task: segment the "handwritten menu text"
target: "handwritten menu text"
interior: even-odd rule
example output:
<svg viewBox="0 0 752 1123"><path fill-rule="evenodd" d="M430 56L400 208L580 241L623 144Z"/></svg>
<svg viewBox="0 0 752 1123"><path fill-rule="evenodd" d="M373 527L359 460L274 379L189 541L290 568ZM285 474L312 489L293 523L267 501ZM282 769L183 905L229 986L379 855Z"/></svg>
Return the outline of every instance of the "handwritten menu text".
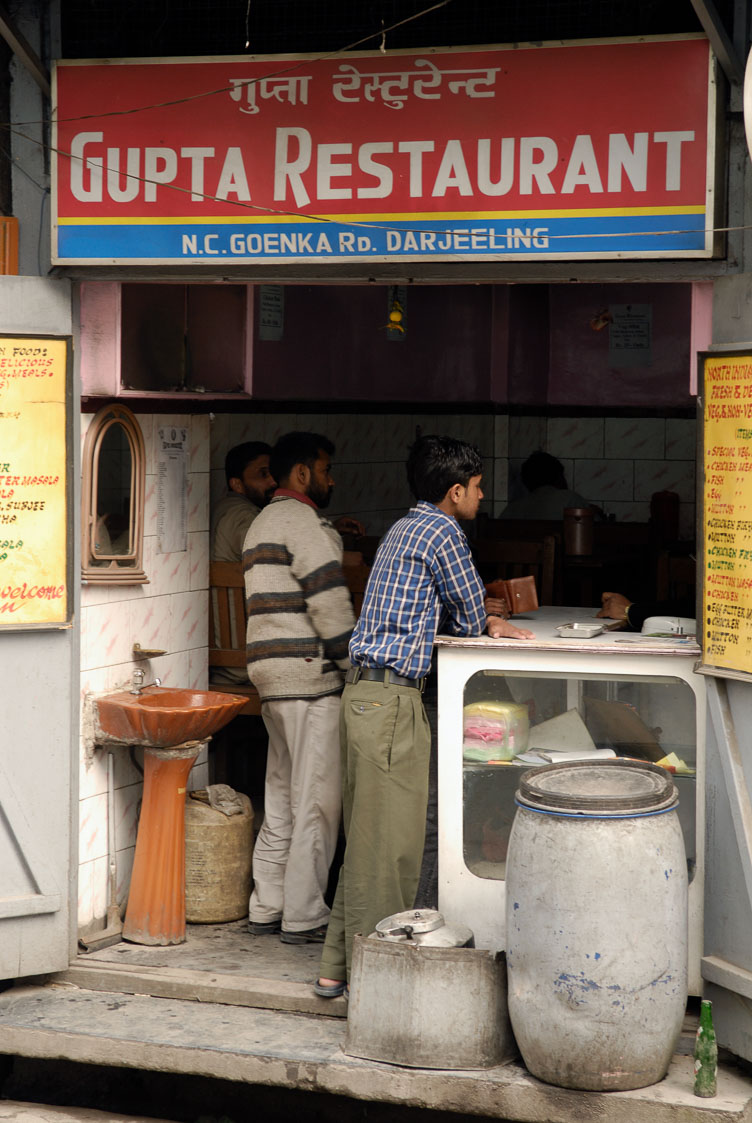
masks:
<svg viewBox="0 0 752 1123"><path fill-rule="evenodd" d="M752 673L752 356L720 355L705 357L704 445L704 503L703 660L708 665Z"/></svg>
<svg viewBox="0 0 752 1123"><path fill-rule="evenodd" d="M40 626L64 623L68 617L67 557L66 340L0 336L0 627Z"/></svg>

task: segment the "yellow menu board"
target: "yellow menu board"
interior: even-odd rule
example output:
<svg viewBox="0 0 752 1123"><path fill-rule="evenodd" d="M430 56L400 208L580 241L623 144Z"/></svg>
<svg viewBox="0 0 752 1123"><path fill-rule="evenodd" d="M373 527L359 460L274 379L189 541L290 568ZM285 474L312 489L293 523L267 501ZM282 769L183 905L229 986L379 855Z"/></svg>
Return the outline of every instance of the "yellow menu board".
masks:
<svg viewBox="0 0 752 1123"><path fill-rule="evenodd" d="M69 617L68 504L68 425L66 400L69 342L63 338L0 336L0 628L41 627L65 624Z"/></svg>
<svg viewBox="0 0 752 1123"><path fill-rule="evenodd" d="M720 668L752 675L752 354L716 354L704 356L704 376L703 587L702 640L704 669Z"/></svg>

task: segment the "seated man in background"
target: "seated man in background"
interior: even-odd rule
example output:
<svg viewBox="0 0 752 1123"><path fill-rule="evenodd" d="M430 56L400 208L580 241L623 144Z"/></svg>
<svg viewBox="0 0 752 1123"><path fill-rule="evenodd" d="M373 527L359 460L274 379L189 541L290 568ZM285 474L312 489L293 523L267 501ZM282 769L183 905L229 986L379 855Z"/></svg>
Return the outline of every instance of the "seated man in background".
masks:
<svg viewBox="0 0 752 1123"><path fill-rule="evenodd" d="M212 513L210 555L212 561L241 562L244 542L248 529L260 511L270 500L276 485L269 468L271 447L264 442L254 441L235 446L228 451L225 460L225 473L228 491Z"/></svg>
<svg viewBox="0 0 752 1123"><path fill-rule="evenodd" d="M565 508L587 508L593 506L582 495L568 488L564 467L557 458L539 449L530 455L522 465L520 472L522 481L529 494L508 504L499 517L503 519L525 519L562 520Z"/></svg>
<svg viewBox="0 0 752 1123"><path fill-rule="evenodd" d="M600 618L612 619L623 622L625 627L640 631L645 620L653 616L676 616L694 619L696 612L696 603L694 597L683 597L668 601L652 602L632 602L622 594L605 591L602 595L602 605L596 616Z"/></svg>
<svg viewBox="0 0 752 1123"><path fill-rule="evenodd" d="M253 521L270 500L276 485L269 468L271 447L264 442L254 441L240 444L228 450L225 460L227 491L211 515L210 556L211 562L232 562L241 563L244 540ZM240 684L248 686L247 670L242 667L211 667L210 672L212 683Z"/></svg>

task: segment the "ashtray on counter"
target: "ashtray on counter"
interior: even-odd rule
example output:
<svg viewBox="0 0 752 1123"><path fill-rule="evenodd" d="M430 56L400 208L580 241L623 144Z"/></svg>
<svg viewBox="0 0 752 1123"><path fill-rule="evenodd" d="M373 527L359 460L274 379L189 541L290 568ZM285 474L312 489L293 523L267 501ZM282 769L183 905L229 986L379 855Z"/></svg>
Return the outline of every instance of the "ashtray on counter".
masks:
<svg viewBox="0 0 752 1123"><path fill-rule="evenodd" d="M561 638L591 638L603 632L603 625L595 623L575 622L556 626L556 631Z"/></svg>

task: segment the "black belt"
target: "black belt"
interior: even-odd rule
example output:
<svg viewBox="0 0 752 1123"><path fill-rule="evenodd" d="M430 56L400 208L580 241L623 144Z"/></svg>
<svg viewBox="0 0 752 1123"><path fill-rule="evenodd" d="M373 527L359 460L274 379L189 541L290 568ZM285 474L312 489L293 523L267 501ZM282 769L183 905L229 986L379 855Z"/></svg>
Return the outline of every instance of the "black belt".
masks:
<svg viewBox="0 0 752 1123"><path fill-rule="evenodd" d="M374 668L352 667L346 674L345 679L346 683L356 683L360 680L384 682L393 685L418 689L422 693L425 687L425 678L408 678L398 675L388 668Z"/></svg>

